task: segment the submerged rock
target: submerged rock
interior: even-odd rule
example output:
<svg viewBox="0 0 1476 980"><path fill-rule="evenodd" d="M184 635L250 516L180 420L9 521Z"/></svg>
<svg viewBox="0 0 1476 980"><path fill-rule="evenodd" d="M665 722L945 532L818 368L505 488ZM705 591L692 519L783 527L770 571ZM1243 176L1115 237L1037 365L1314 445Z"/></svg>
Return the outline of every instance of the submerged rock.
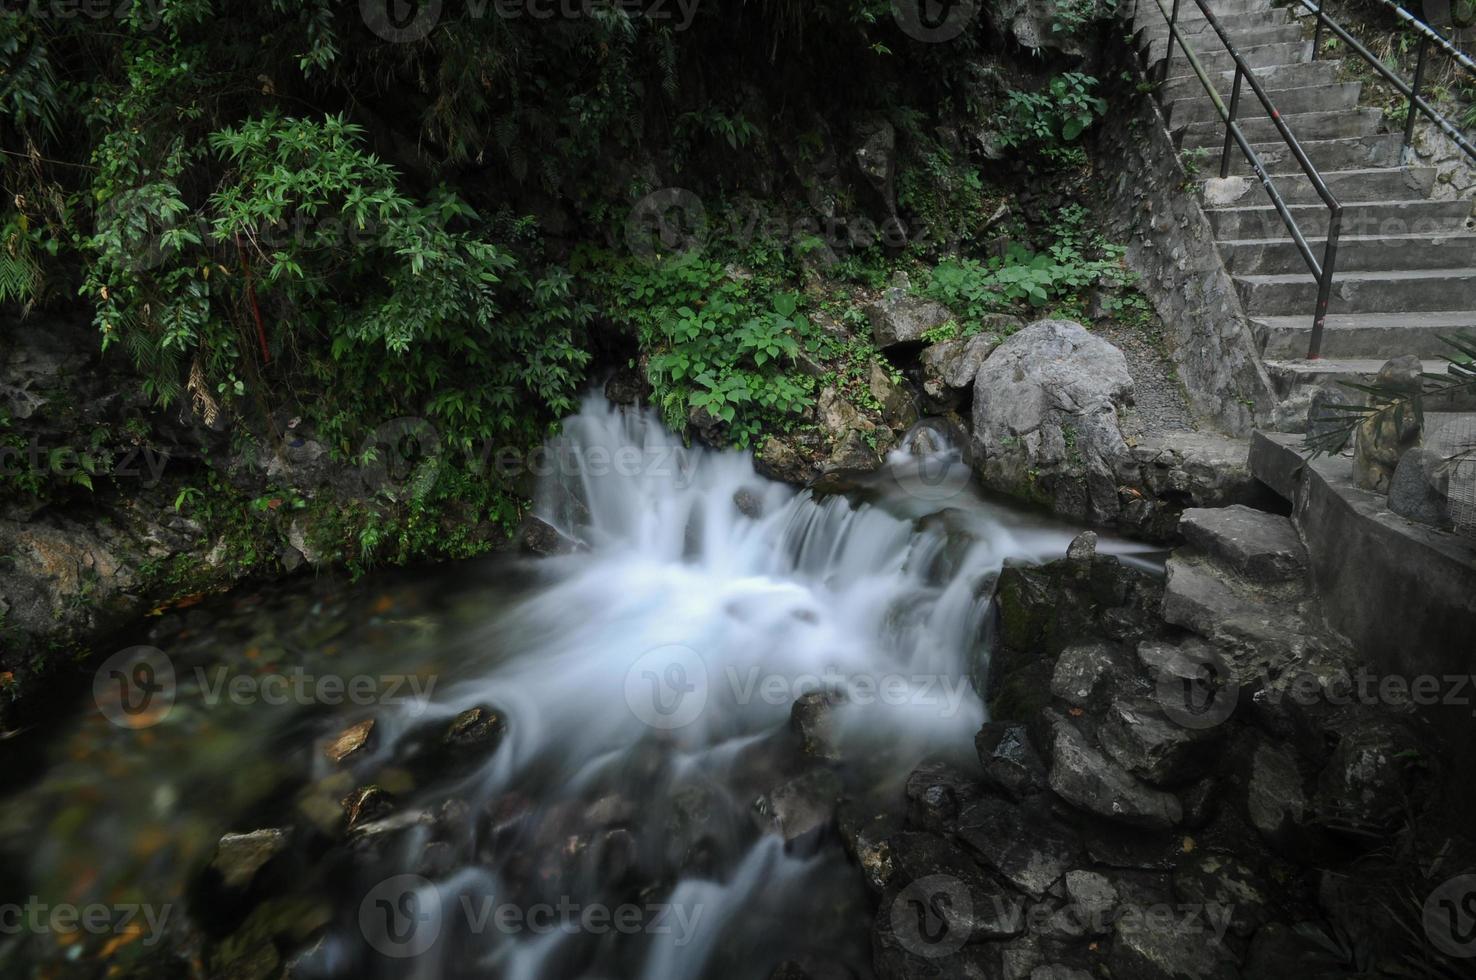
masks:
<svg viewBox="0 0 1476 980"><path fill-rule="evenodd" d="M375 719L369 718L355 724L346 729L330 740L323 750L325 756L336 764L342 764L371 751L374 745L376 724Z"/></svg>
<svg viewBox="0 0 1476 980"><path fill-rule="evenodd" d="M219 874L224 885L228 888L238 890L248 887L258 871L286 849L290 841L291 829L271 828L244 833L225 834L219 842L210 867Z"/></svg>
<svg viewBox="0 0 1476 980"><path fill-rule="evenodd" d="M842 791L841 779L830 769L814 769L779 786L754 802L753 810L762 828L779 836L788 844L817 840L832 823Z"/></svg>

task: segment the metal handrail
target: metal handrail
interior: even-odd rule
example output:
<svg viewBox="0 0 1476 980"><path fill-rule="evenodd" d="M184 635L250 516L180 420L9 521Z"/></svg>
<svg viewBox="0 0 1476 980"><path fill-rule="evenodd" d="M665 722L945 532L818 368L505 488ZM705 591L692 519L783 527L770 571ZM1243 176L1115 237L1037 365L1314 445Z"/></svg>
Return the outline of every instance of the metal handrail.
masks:
<svg viewBox="0 0 1476 980"><path fill-rule="evenodd" d="M1385 65L1343 27L1326 14L1322 4L1315 4L1308 0L1297 0L1302 6L1316 15L1312 58L1316 61L1324 30L1328 28L1409 100L1402 151L1406 156L1413 139L1417 108L1423 114L1472 159L1476 161L1476 147L1444 116L1418 94L1423 83L1429 50L1432 44L1453 60L1459 66L1476 77L1476 61L1456 47L1443 35L1390 0L1376 0L1392 11L1419 35L1420 40L1413 82L1406 82Z"/></svg>
<svg viewBox="0 0 1476 980"><path fill-rule="evenodd" d="M1193 0L1222 42L1235 65L1231 102L1227 108L1194 51L1181 39L1178 21L1181 0L1173 0L1172 12L1165 8L1164 0L1154 0L1168 21L1169 33L1160 79L1166 82L1176 39L1226 126L1226 137L1221 159L1220 178L1228 177L1232 141L1241 149L1291 235L1296 246L1318 282L1318 295L1307 359L1318 359L1324 331L1341 229L1343 207L1334 196L1271 100L1204 0ZM1267 170L1240 127L1237 117L1243 80L1247 82L1319 196L1329 209L1329 228L1323 256L1319 262Z"/></svg>

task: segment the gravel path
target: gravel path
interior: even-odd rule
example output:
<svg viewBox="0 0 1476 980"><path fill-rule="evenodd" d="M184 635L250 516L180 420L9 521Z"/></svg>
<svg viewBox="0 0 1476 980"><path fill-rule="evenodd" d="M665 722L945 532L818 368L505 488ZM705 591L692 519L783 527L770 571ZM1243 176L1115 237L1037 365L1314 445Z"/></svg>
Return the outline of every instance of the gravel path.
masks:
<svg viewBox="0 0 1476 980"><path fill-rule="evenodd" d="M1140 327L1108 323L1092 327L1092 331L1116 346L1124 353L1134 385L1135 405L1123 413L1122 426L1125 435L1131 438L1177 430L1194 431L1198 429L1173 365L1154 342L1154 338Z"/></svg>

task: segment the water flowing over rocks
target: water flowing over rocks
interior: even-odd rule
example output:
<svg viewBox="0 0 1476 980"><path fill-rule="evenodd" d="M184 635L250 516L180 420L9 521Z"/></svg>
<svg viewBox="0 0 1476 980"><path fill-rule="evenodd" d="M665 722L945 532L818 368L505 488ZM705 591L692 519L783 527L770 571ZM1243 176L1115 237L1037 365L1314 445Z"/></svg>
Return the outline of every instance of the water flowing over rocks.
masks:
<svg viewBox="0 0 1476 980"><path fill-rule="evenodd" d="M982 669L992 717L975 738L980 768L971 777L949 769L948 798L968 801L952 820L946 807L909 810L907 825L960 847L954 869L974 882L981 866L1007 882L1027 927L1005 938L948 932L956 923L940 911L931 931L901 932L884 893L875 939L880 974L891 977L1097 975L1164 978L1270 977L1327 968L1336 930L1356 929L1372 963L1398 960L1410 939L1389 917L1365 923L1352 896L1318 887L1328 874L1359 867L1370 847L1393 828L1398 799L1406 819L1423 820L1408 808L1438 778L1434 768L1401 766L1394 760L1424 757L1429 733L1403 707L1287 697L1284 685L1318 681L1318 690L1335 691L1345 653L1319 626L1305 589L1306 555L1288 519L1240 507L1185 512L1185 544L1171 561L1192 561L1213 581L1267 590L1304 646L1237 644L1244 634L1217 621L1237 610L1206 609L1180 623L1166 615L1180 603L1171 565L1169 581L1086 551L1045 566L1008 562L997 584L998 639ZM1378 887L1390 901L1410 870L1389 868ZM951 881L936 877L920 888L946 900ZM922 784L937 787L942 769L919 769Z"/></svg>

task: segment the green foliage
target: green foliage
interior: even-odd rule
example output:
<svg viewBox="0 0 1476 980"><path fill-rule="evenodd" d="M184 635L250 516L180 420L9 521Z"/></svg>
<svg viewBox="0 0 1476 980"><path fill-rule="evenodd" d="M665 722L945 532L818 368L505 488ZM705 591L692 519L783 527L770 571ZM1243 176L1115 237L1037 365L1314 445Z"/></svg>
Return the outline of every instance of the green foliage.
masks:
<svg viewBox="0 0 1476 980"><path fill-rule="evenodd" d="M1052 25L1052 33L1079 34L1098 21L1112 19L1116 14L1118 5L1116 0L1057 0L1054 8L1055 16Z"/></svg>
<svg viewBox="0 0 1476 980"><path fill-rule="evenodd" d="M29 219L26 215L12 213L6 217L0 232L0 303L15 302L28 305L40 296L44 285L43 256L55 256L59 244L56 240L31 227Z"/></svg>
<svg viewBox="0 0 1476 980"><path fill-rule="evenodd" d="M270 115L209 134L208 148L227 174L198 212L188 208L171 176L186 153L166 161L161 178L132 187L118 187L113 146L105 143L96 195L104 202L98 232L88 243L95 256L84 290L97 298L97 320L105 345L121 339L146 377L149 390L164 404L179 396L189 367L192 393L230 410L250 393L245 379L266 369L255 322L259 312L271 351L301 358L301 367L321 385L320 419L333 432L344 418L375 421L423 412L440 430L442 439L462 448L485 438L537 438L543 429L529 405L541 405L549 419L569 411L586 361L580 334L591 312L573 299L568 272L550 265L537 278L519 269L512 254L478 234L479 216L444 187L419 204L401 192L396 171L361 148L361 129L336 116L313 121Z"/></svg>
<svg viewBox="0 0 1476 980"><path fill-rule="evenodd" d="M1052 78L1045 89L1040 91L1009 90L1006 94L1005 104L995 118L1000 146L1036 152L1050 162L1071 163L1080 158L1080 150L1072 145L1107 109L1106 101L1092 94L1098 83L1095 77L1070 71Z"/></svg>
<svg viewBox="0 0 1476 980"><path fill-rule="evenodd" d="M1127 276L1118 253L1102 259L1086 260L1070 247L1054 246L1046 252L1032 253L1018 245L1011 245L1004 256L982 261L971 259L946 259L934 268L923 291L928 296L962 313L967 320L977 322L989 313L1006 311L1023 303L1039 308L1066 297L1070 297L1105 280L1115 283L1123 282Z"/></svg>
<svg viewBox="0 0 1476 980"><path fill-rule="evenodd" d="M813 402L814 380L794 370L801 339L812 331L794 293L767 294L762 286L728 277L722 264L690 251L652 263L636 259L612 260L607 256L591 256L596 266L591 270L610 316L633 331L646 355L645 370L667 423L678 432L686 428L693 410L701 410L724 425L731 441L746 447L765 425L788 427Z"/></svg>

